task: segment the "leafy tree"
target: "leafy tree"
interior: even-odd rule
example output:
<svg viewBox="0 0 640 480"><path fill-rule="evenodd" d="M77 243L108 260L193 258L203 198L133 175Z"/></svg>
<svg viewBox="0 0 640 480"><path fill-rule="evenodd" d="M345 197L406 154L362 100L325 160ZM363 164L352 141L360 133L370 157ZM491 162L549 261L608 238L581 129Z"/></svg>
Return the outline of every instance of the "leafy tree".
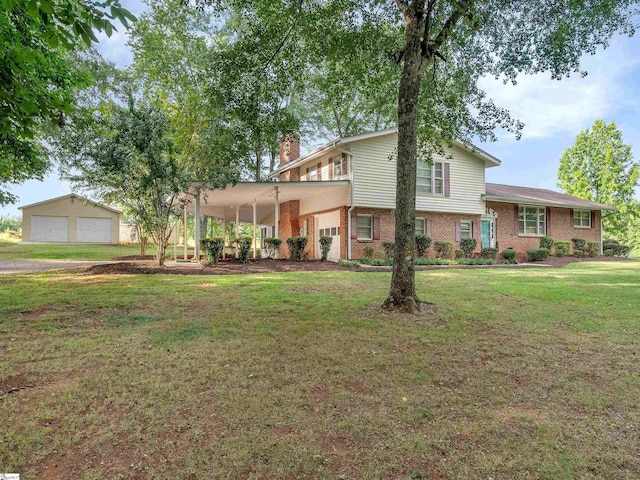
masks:
<svg viewBox="0 0 640 480"><path fill-rule="evenodd" d="M68 57L69 53L77 50L97 40L92 30L104 31L110 36L114 29L111 22L118 18L125 26L136 17L120 6L119 0L107 0L103 2L72 0L1 0L0 21L0 104L0 188L0 205L15 202L17 198L4 189L6 184L21 182L31 178L41 179L50 166L45 151L40 145L39 140L42 128L64 124L74 105L74 88L88 85L89 76L77 71Z"/></svg>
<svg viewBox="0 0 640 480"><path fill-rule="evenodd" d="M419 158L430 161L434 154L445 154L444 147L456 138L468 142L475 137L481 140L496 140L494 129L501 127L519 136L523 125L510 117L509 112L494 104L477 85L482 77L491 76L515 83L519 74L550 73L555 80L580 71L580 57L584 52L594 53L599 46L606 46L613 35L619 32L633 34L637 8L633 0L400 0L392 1L320 0L309 2L279 0L264 5L260 2L199 0L220 10L231 9L252 24L251 32L269 32L277 48L264 51L270 44L246 41L258 56L279 58L280 45L292 45L296 56L305 59L304 72L314 71L312 66L326 64L327 59L345 58L370 70L388 69L396 74L395 92L389 90L389 99L395 99L398 125L394 266L387 307L412 312L420 308L415 289L414 256L416 181L416 165ZM318 48L330 35L337 39L330 49ZM359 48L368 41L372 48Z"/></svg>
<svg viewBox="0 0 640 480"><path fill-rule="evenodd" d="M605 236L617 239L626 244L630 244L630 236L634 226L639 230L640 211L633 199L634 192L640 180L640 162L634 160L631 147L623 142L622 133L613 122L608 124L602 120L596 120L592 127L579 133L573 146L565 150L561 158L558 173L558 186L567 194L609 205L615 206L617 210L613 212L603 212L603 229Z"/></svg>

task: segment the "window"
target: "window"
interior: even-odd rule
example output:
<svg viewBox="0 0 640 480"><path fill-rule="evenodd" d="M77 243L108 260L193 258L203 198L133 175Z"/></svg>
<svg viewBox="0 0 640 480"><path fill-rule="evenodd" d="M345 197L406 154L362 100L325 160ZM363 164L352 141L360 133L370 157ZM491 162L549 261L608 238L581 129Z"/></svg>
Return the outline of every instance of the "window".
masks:
<svg viewBox="0 0 640 480"><path fill-rule="evenodd" d="M460 222L460 237L461 239L472 238L473 234L472 229L472 221L464 220Z"/></svg>
<svg viewBox="0 0 640 480"><path fill-rule="evenodd" d="M444 170L442 162L435 162L431 165L429 165L425 162L418 162L417 169L417 193L437 195L443 195L444 189Z"/></svg>
<svg viewBox="0 0 640 480"><path fill-rule="evenodd" d="M357 215L357 240L373 240L373 215Z"/></svg>
<svg viewBox="0 0 640 480"><path fill-rule="evenodd" d="M573 226L580 228L591 228L591 210L573 210Z"/></svg>
<svg viewBox="0 0 640 480"><path fill-rule="evenodd" d="M307 176L307 180L310 181L315 181L319 180L318 175L318 169L316 164L308 169Z"/></svg>
<svg viewBox="0 0 640 480"><path fill-rule="evenodd" d="M333 178L339 178L344 176L348 174L347 160L346 156L338 156L333 159Z"/></svg>
<svg viewBox="0 0 640 480"><path fill-rule="evenodd" d="M543 236L546 234L546 211L545 207L525 206L518 206L518 232L520 235Z"/></svg>
<svg viewBox="0 0 640 480"><path fill-rule="evenodd" d="M427 221L423 218L415 218L415 234L418 235L426 233L425 225Z"/></svg>

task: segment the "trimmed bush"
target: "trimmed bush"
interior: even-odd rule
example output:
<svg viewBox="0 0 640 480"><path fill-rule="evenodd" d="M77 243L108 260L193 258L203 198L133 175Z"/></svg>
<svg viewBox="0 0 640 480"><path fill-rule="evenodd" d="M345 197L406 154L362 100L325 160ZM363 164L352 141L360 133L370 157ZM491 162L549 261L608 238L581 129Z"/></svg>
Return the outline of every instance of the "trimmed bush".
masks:
<svg viewBox="0 0 640 480"><path fill-rule="evenodd" d="M454 246L452 242L434 242L434 249L436 253L436 257L441 258L451 258L453 251L453 246Z"/></svg>
<svg viewBox="0 0 640 480"><path fill-rule="evenodd" d="M544 236L540 238L540 248L545 248L549 250L553 247L554 243L554 241L552 237L546 236Z"/></svg>
<svg viewBox="0 0 640 480"><path fill-rule="evenodd" d="M627 257L630 252L630 247L625 245L621 245L617 240L609 239L603 240L603 248L606 250L612 250L613 252L611 256Z"/></svg>
<svg viewBox="0 0 640 480"><path fill-rule="evenodd" d="M340 259L338 262L338 266L339 265L350 268L356 268L360 266L358 262L354 261L344 260Z"/></svg>
<svg viewBox="0 0 640 480"><path fill-rule="evenodd" d="M501 260L505 263L511 264L515 264L517 263L516 258L516 252L513 248L509 248L501 252Z"/></svg>
<svg viewBox="0 0 640 480"><path fill-rule="evenodd" d="M571 240L573 244L574 254L575 256L575 252L579 250L580 251L584 254L586 244L586 240L579 238L572 238ZM576 256L580 256L582 255L578 255Z"/></svg>
<svg viewBox="0 0 640 480"><path fill-rule="evenodd" d="M491 259L495 260L496 257L498 253L498 249L496 248L487 247L482 249L480 254L481 258L486 259Z"/></svg>
<svg viewBox="0 0 640 480"><path fill-rule="evenodd" d="M242 263L246 263L248 258L251 247L252 241L253 241L251 237L243 236L235 239L234 243L238 245L238 251L239 259Z"/></svg>
<svg viewBox="0 0 640 480"><path fill-rule="evenodd" d="M537 249L531 249L527 250L528 260L533 262L537 261L541 261L547 258L549 254L549 250L545 248L539 248Z"/></svg>
<svg viewBox="0 0 640 480"><path fill-rule="evenodd" d="M431 237L425 234L419 234L415 236L416 251L418 257L424 257L431 245L432 241Z"/></svg>
<svg viewBox="0 0 640 480"><path fill-rule="evenodd" d="M267 258L275 258L279 251L279 249L282 243L282 240L278 238L264 238L264 244L267 254Z"/></svg>
<svg viewBox="0 0 640 480"><path fill-rule="evenodd" d="M599 255L600 249L600 244L597 242L588 242L588 255L591 257L596 257Z"/></svg>
<svg viewBox="0 0 640 480"><path fill-rule="evenodd" d="M321 252L321 261L326 261L328 256L328 254L331 248L332 242L333 237L329 236L321 236L319 240Z"/></svg>
<svg viewBox="0 0 640 480"><path fill-rule="evenodd" d="M456 249L454 255L454 257L456 260L464 258L464 254L463 250L459 249Z"/></svg>
<svg viewBox="0 0 640 480"><path fill-rule="evenodd" d="M291 237L287 239L287 245L289 250L290 256L290 260L299 262L303 259L304 251L308 242L308 237L304 236L297 236L295 237Z"/></svg>
<svg viewBox="0 0 640 480"><path fill-rule="evenodd" d="M614 256L615 250L611 248L606 248L608 249L604 249L603 254L608 257Z"/></svg>
<svg viewBox="0 0 640 480"><path fill-rule="evenodd" d="M383 241L385 242L382 242L382 247L384 250L385 254L387 258L391 258L394 256L395 244L394 242L387 241Z"/></svg>
<svg viewBox="0 0 640 480"><path fill-rule="evenodd" d="M222 252L224 248L224 239L220 237L212 237L201 240L201 247L205 250L208 260L217 263L221 256Z"/></svg>
<svg viewBox="0 0 640 480"><path fill-rule="evenodd" d="M384 252L384 251L376 249L373 253L373 258L376 259L385 259L387 258Z"/></svg>
<svg viewBox="0 0 640 480"><path fill-rule="evenodd" d="M451 260L440 258L429 258L421 257L414 260L414 265L422 266L441 265L450 265L455 263Z"/></svg>
<svg viewBox="0 0 640 480"><path fill-rule="evenodd" d="M369 245L366 245L363 250L364 252L364 257L367 258L373 258L374 249L373 246Z"/></svg>
<svg viewBox="0 0 640 480"><path fill-rule="evenodd" d="M479 258L474 258L476 259L468 258L463 258L456 261L455 263L459 265L493 265L495 264L495 260L487 258L483 258L481 257Z"/></svg>
<svg viewBox="0 0 640 480"><path fill-rule="evenodd" d="M557 257L564 257L568 255L570 250L570 243L568 242L555 242L555 253Z"/></svg>
<svg viewBox="0 0 640 480"><path fill-rule="evenodd" d="M477 244L477 240L474 238L465 238L460 240L460 249L463 251L466 258L471 258L475 249Z"/></svg>
<svg viewBox="0 0 640 480"><path fill-rule="evenodd" d="M616 256L621 257L628 257L630 253L631 250L629 246L623 245L619 245L617 249L617 251L615 251Z"/></svg>

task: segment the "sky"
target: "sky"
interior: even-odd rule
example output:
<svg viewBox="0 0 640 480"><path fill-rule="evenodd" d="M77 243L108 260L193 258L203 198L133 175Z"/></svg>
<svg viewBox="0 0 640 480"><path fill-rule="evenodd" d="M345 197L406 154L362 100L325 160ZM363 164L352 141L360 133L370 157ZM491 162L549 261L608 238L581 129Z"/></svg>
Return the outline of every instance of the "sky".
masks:
<svg viewBox="0 0 640 480"><path fill-rule="evenodd" d="M507 132L498 132L498 142L477 145L502 161L502 165L486 170L487 182L543 188L557 190L557 172L560 158L564 150L573 144L578 133L590 127L597 118L609 122L614 121L622 132L624 141L632 146L634 157L640 160L640 34L632 38L619 36L613 39L609 48L583 58L582 67L589 73L583 79L579 74L559 81L550 79L550 75L522 76L516 86L489 79L483 80L481 85L496 104L507 109L525 125L521 140L517 140ZM71 185L60 180L54 170L43 182L33 180L10 188L20 199L17 204L0 209L0 215L19 215L18 207L71 193ZM125 29L120 26L109 39L103 34L99 35L98 49L104 57L124 68L132 62L132 54L126 44L128 37ZM146 8L139 0L125 0L121 3L136 15ZM310 150L319 143L305 144L304 137L301 141L303 150Z"/></svg>

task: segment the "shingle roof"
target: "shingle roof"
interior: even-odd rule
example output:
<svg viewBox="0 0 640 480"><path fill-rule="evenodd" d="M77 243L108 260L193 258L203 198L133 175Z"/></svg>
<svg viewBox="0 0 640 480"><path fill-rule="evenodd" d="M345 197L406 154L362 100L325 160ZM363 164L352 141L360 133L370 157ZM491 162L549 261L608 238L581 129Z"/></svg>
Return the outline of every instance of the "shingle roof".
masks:
<svg viewBox="0 0 640 480"><path fill-rule="evenodd" d="M486 194L485 199L492 201L524 204L550 206L570 208L580 208L592 210L615 210L615 207L610 206L553 191L545 189L486 183Z"/></svg>

